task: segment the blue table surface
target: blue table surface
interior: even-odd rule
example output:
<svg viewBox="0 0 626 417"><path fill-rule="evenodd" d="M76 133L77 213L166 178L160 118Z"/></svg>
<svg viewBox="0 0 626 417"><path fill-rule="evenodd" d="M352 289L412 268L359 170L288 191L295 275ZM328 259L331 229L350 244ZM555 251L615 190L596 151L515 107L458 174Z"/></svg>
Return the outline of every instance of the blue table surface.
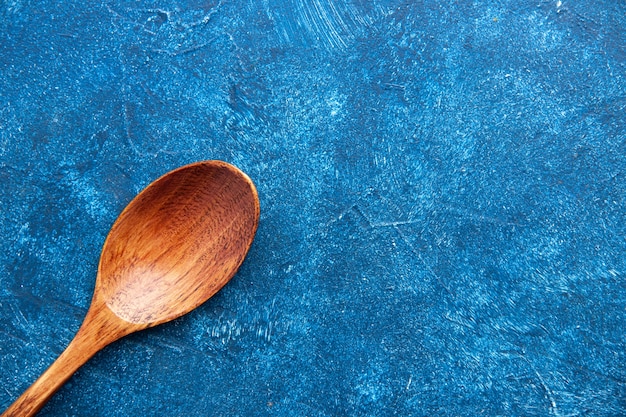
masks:
<svg viewBox="0 0 626 417"><path fill-rule="evenodd" d="M111 224L129 201L152 180L172 169L197 160L222 159L242 168L258 186L262 217L253 247L237 275L220 293L186 317L126 338L102 350L64 385L39 414L50 416L625 416L626 412L626 5L625 1L445 1L231 0L66 2L9 0L0 5L0 409L6 408L64 350L78 328L90 302L100 251Z"/></svg>

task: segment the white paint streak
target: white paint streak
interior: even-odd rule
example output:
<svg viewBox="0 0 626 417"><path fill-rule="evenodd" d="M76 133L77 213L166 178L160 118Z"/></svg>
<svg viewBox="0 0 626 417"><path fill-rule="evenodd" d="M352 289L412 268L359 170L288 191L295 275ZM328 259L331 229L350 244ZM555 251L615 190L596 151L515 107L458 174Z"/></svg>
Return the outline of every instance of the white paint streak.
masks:
<svg viewBox="0 0 626 417"><path fill-rule="evenodd" d="M307 39L321 46L331 49L343 50L347 49L360 29L369 25L372 20L369 16L365 16L356 9L354 5L344 2L332 0L293 0L293 8L298 28L290 27L282 31L287 41L292 41L303 33ZM302 33L293 33L294 29Z"/></svg>
<svg viewBox="0 0 626 417"><path fill-rule="evenodd" d="M518 356L527 363L536 375L539 382L545 391L547 399L550 403L550 409L553 415L557 416L561 415L559 411L552 391L546 383L543 377L532 363L523 355Z"/></svg>

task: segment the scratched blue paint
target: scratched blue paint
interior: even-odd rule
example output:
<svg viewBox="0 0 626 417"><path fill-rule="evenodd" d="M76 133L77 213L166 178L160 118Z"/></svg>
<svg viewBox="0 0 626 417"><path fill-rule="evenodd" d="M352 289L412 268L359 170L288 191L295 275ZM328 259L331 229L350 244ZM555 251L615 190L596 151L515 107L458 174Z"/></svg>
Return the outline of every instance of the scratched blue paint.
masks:
<svg viewBox="0 0 626 417"><path fill-rule="evenodd" d="M258 1L45 2L5 1L0 4L0 214L0 409L9 405L67 346L88 308L101 246L112 223L131 198L158 175L183 164L202 159L223 159L239 166L257 182L262 206L261 223L251 253L234 280L206 305L173 323L129 337L98 354L65 385L42 411L41 416L183 415L188 416L626 416L626 8L623 2L522 1L486 2L271 0Z"/></svg>

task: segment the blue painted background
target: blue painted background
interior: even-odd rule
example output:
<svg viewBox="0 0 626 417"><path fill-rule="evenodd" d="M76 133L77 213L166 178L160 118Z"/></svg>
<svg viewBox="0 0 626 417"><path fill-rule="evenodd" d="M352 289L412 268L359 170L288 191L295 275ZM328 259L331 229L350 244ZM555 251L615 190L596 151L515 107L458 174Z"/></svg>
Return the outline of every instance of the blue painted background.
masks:
<svg viewBox="0 0 626 417"><path fill-rule="evenodd" d="M622 1L436 1L232 0L68 2L3 0L0 9L0 408L8 406L67 346L81 322L90 301L100 250L111 224L130 199L156 177L183 164L204 159L224 159L248 173L258 186L263 211L256 241L238 275L218 295L196 311L172 323L131 336L105 349L75 375L41 411L46 416L626 416L626 4Z"/></svg>

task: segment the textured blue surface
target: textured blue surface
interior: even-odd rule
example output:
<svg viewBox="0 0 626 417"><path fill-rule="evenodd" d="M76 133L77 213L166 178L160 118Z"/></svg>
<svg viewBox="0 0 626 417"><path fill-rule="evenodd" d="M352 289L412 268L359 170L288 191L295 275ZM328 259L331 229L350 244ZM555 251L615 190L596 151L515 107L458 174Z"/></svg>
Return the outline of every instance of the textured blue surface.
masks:
<svg viewBox="0 0 626 417"><path fill-rule="evenodd" d="M254 1L62 2L5 1L0 4L0 408L8 406L54 359L72 339L89 305L100 250L110 225L132 197L157 176L186 163L206 159L225 159L247 172L258 185L263 212L257 238L239 274L218 295L196 311L172 323L131 336L103 350L65 385L41 412L41 416L479 416L626 416L626 4L622 1L401 1L266 0Z"/></svg>

